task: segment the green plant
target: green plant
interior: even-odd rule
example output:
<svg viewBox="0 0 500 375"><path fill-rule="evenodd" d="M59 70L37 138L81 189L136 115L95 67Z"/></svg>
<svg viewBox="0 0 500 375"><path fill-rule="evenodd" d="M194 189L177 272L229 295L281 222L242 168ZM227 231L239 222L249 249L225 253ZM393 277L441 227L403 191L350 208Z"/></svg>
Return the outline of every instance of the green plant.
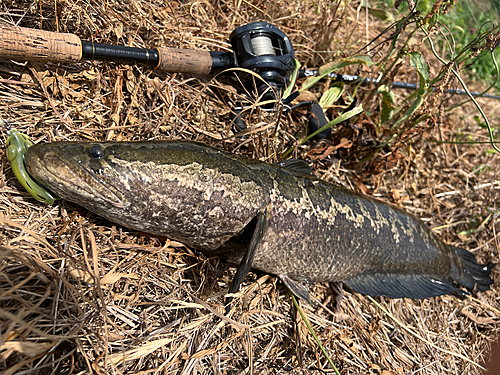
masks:
<svg viewBox="0 0 500 375"><path fill-rule="evenodd" d="M500 0L489 0L482 2L475 2L472 6L469 0L466 1L454 2L450 8L437 17L442 28L433 37L436 48L444 59L452 60L454 52L466 49L472 43L473 45L478 33L484 30L485 25L491 24L491 28L495 28L492 22L500 18ZM500 82L497 81L497 71L494 60L500 59L500 50L495 49L493 50L484 50L476 56L473 57L465 67L469 80L475 80L480 79L486 82L496 82L495 88L500 91ZM394 1L390 0L385 0L382 4L390 7L393 11L392 17L398 17L408 12L408 6L406 2L403 2L398 9L394 9ZM433 10L434 2L430 0L424 0L416 2L416 10L423 14L428 13Z"/></svg>
<svg viewBox="0 0 500 375"><path fill-rule="evenodd" d="M452 75L459 82L477 108L488 131L493 148L500 153L500 149L494 144L495 132L476 100L471 96L460 74L475 65L479 58L489 56L494 67L495 77L494 85L497 81L498 69L493 53L500 42L500 27L492 22L484 22L471 38L463 38L457 43L452 33L443 31L450 30L450 26L446 27L444 21L456 4L453 0L437 1L432 4L428 2L420 2L413 10L402 7L397 15L401 18L376 38L383 41L374 46L386 53L376 65L383 71L377 92L381 98L380 102L381 110L380 124L389 124L390 130L385 132L388 137L377 150L378 151L394 142L404 143L416 132L415 128L434 114L439 115L439 108L430 97L441 94L450 84ZM419 76L419 87L398 106L391 100L390 91L386 85L395 76L402 65L408 60ZM422 43L428 44L436 58L443 64L437 75L431 76L428 66L419 50ZM452 28L466 29L460 25L452 24Z"/></svg>

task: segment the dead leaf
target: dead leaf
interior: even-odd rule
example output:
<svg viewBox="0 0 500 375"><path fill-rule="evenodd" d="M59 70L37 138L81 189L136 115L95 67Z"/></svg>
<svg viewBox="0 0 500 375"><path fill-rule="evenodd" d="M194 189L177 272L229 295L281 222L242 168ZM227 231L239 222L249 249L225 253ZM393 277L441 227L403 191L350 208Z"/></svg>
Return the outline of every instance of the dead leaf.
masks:
<svg viewBox="0 0 500 375"><path fill-rule="evenodd" d="M86 271L82 269L73 269L69 271L69 275L74 278L79 279L86 283L91 283L93 282L93 278L91 274Z"/></svg>
<svg viewBox="0 0 500 375"><path fill-rule="evenodd" d="M65 97L73 92L68 89L70 84L66 77L58 76L57 78L58 84L59 85L57 85L60 91L62 96Z"/></svg>
<svg viewBox="0 0 500 375"><path fill-rule="evenodd" d="M76 111L81 118L86 120L91 119L95 117L95 113L91 110L89 109L85 110L81 110L77 109L77 111Z"/></svg>
<svg viewBox="0 0 500 375"><path fill-rule="evenodd" d="M33 83L33 79L32 79L31 75L27 74L28 73L23 73L21 76L21 77L20 81L24 82Z"/></svg>
<svg viewBox="0 0 500 375"><path fill-rule="evenodd" d="M393 352L394 356L403 362L407 366L412 366L413 364L413 360L402 350L398 348L395 348Z"/></svg>
<svg viewBox="0 0 500 375"><path fill-rule="evenodd" d="M466 316L474 322L479 325L485 325L495 323L499 320L498 319L490 317L484 317L478 316L469 310L468 309L464 309L460 312L462 312L462 314Z"/></svg>
<svg viewBox="0 0 500 375"><path fill-rule="evenodd" d="M322 159L327 157L336 150L340 148L345 148L347 149L351 147L353 143L352 141L345 138L342 138L339 144L338 144L334 146L325 146L314 149L309 151L307 154L312 160Z"/></svg>
<svg viewBox="0 0 500 375"><path fill-rule="evenodd" d="M14 350L29 357L34 357L49 350L55 344L51 343L29 342L25 341L8 341L3 343L0 347L0 351L7 351L0 354L0 356L5 360Z"/></svg>
<svg viewBox="0 0 500 375"><path fill-rule="evenodd" d="M121 279L122 278L139 279L138 275L134 273L130 273L115 272L114 270L110 270L106 275L101 278L100 283L103 284L111 284Z"/></svg>
<svg viewBox="0 0 500 375"><path fill-rule="evenodd" d="M392 189L391 190L392 196L395 201L399 201L399 200L401 197L401 193L399 189L394 188Z"/></svg>
<svg viewBox="0 0 500 375"><path fill-rule="evenodd" d="M195 353L190 357L200 359L213 354L219 352L225 348L232 342L238 338L245 333L245 329L239 329L239 330L235 332L235 333L225 340L217 345L213 348L201 350Z"/></svg>
<svg viewBox="0 0 500 375"><path fill-rule="evenodd" d="M310 101L314 101L318 100L318 99L315 94L307 90L304 91L303 90L295 100L294 102Z"/></svg>
<svg viewBox="0 0 500 375"><path fill-rule="evenodd" d="M357 178L354 181L356 185L356 186L363 194L368 195L369 195L369 190L366 186L362 181L361 179Z"/></svg>
<svg viewBox="0 0 500 375"><path fill-rule="evenodd" d="M50 91L55 97L58 93L58 91L56 81L56 77L52 76L47 76L43 78L43 83L49 92Z"/></svg>
<svg viewBox="0 0 500 375"><path fill-rule="evenodd" d="M113 113L111 116L111 118L115 126L118 126L119 125L120 115L117 113Z"/></svg>
<svg viewBox="0 0 500 375"><path fill-rule="evenodd" d="M115 34L119 40L120 39L121 39L123 35L123 24L121 23L119 23L114 25L114 30Z"/></svg>
<svg viewBox="0 0 500 375"><path fill-rule="evenodd" d="M170 240L168 244L168 246L175 248L185 247L185 245L179 242Z"/></svg>
<svg viewBox="0 0 500 375"><path fill-rule="evenodd" d="M124 352L113 354L109 356L109 361L115 365L129 360L133 360L142 358L160 348L165 346L175 340L172 338L167 338L151 341L141 346L136 347L131 349ZM180 346L187 344L187 341L186 341Z"/></svg>

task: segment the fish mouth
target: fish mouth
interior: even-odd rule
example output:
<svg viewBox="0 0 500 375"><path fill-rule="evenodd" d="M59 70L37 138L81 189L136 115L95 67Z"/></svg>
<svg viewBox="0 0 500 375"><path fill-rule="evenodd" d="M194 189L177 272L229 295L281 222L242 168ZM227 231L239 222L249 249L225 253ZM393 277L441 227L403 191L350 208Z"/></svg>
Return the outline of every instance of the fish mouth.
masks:
<svg viewBox="0 0 500 375"><path fill-rule="evenodd" d="M59 195L63 199L76 203L88 208L94 202L100 200L116 208L123 208L127 206L117 194L118 189L98 177L77 155L80 154L73 149L78 148L82 148L81 152L85 152L84 147L75 143L65 142L55 142L53 143L41 144L35 145L29 148L25 157L26 168L32 177L43 186Z"/></svg>

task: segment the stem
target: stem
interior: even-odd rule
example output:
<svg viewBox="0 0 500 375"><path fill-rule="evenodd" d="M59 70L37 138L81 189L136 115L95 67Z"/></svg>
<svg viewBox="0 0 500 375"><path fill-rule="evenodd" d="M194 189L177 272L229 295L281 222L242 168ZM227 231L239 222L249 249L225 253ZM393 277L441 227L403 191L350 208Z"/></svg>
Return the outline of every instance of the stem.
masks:
<svg viewBox="0 0 500 375"><path fill-rule="evenodd" d="M470 99L474 104L480 113L487 127L491 144L494 149L500 154L500 148L496 144L494 139L493 130L488 120L481 107L470 93L466 85L456 70L452 68L450 68L452 72L460 83L466 92ZM422 26L421 29L426 35L434 55L445 65L447 65L444 59L439 56L436 51L432 40L426 30Z"/></svg>
<svg viewBox="0 0 500 375"><path fill-rule="evenodd" d="M289 292L294 304L298 311L313 337L325 356L337 375L341 375L340 374L338 370L334 364L332 360L321 343L316 335L303 311L299 305L293 293L289 291Z"/></svg>

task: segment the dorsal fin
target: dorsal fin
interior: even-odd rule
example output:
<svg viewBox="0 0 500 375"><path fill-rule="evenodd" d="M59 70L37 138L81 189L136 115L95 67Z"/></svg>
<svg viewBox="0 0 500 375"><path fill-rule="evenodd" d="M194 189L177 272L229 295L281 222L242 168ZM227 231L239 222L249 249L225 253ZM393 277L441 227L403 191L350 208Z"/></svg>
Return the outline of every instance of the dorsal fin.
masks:
<svg viewBox="0 0 500 375"><path fill-rule="evenodd" d="M314 171L312 169L307 163L306 161L297 159L288 159L283 161L276 163L278 166L292 170L296 172L297 172L309 175L315 177Z"/></svg>

